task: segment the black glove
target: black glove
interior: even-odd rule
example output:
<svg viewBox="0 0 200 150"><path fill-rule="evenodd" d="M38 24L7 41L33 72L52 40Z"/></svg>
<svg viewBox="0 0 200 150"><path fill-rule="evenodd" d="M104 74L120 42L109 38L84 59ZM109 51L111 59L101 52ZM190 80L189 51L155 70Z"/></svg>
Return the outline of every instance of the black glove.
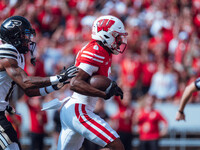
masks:
<svg viewBox="0 0 200 150"><path fill-rule="evenodd" d="M62 88L65 84L69 83L69 81L67 81L53 85L52 86L54 90L58 90Z"/></svg>
<svg viewBox="0 0 200 150"><path fill-rule="evenodd" d="M77 67L73 65L73 66L68 67L66 70L65 66L59 75L57 75L57 76L59 80L59 82L65 82L67 80L72 78L76 76L75 73L77 73L78 69ZM69 83L68 81L67 83Z"/></svg>
<svg viewBox="0 0 200 150"><path fill-rule="evenodd" d="M6 111L10 114L12 115L16 113L15 109L11 106L9 105L6 106Z"/></svg>
<svg viewBox="0 0 200 150"><path fill-rule="evenodd" d="M123 92L120 87L118 87L117 83L114 81L112 81L110 85L106 90L105 93L106 91L106 98L104 99L109 99L111 97L115 95L116 96L120 96L122 100L123 98Z"/></svg>

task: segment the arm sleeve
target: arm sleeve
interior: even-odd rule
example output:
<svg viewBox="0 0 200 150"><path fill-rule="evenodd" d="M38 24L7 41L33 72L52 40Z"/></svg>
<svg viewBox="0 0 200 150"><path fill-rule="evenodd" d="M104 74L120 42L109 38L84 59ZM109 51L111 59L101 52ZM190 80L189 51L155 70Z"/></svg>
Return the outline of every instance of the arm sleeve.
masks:
<svg viewBox="0 0 200 150"><path fill-rule="evenodd" d="M8 58L17 60L18 56L18 51L17 53L16 47L15 49L12 45L6 44L0 47L0 58Z"/></svg>
<svg viewBox="0 0 200 150"><path fill-rule="evenodd" d="M81 64L77 67L83 70L89 74L90 76L94 73L98 71L99 67L94 66L86 63L79 63Z"/></svg>

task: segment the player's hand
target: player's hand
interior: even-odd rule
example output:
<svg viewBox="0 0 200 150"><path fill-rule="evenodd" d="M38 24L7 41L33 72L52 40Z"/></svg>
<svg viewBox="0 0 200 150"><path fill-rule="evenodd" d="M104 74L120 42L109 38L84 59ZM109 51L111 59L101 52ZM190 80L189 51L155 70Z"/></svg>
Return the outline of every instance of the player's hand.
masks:
<svg viewBox="0 0 200 150"><path fill-rule="evenodd" d="M59 75L57 75L57 76L59 80L59 82L64 82L64 84L70 83L68 82L67 81L67 80L72 78L75 77L77 72L78 72L78 68L77 67L73 65L73 66L68 67L66 70L65 66Z"/></svg>
<svg viewBox="0 0 200 150"><path fill-rule="evenodd" d="M67 81L53 85L52 86L54 90L58 90L62 88L65 84L69 83L69 81Z"/></svg>
<svg viewBox="0 0 200 150"><path fill-rule="evenodd" d="M104 99L108 99L115 95L116 96L120 96L122 100L123 98L123 92L120 87L118 87L117 83L114 81L112 81L110 85L106 90L105 93L106 91L106 98Z"/></svg>
<svg viewBox="0 0 200 150"><path fill-rule="evenodd" d="M177 121L184 120L185 122L185 114L182 112L178 111L176 115L176 119Z"/></svg>

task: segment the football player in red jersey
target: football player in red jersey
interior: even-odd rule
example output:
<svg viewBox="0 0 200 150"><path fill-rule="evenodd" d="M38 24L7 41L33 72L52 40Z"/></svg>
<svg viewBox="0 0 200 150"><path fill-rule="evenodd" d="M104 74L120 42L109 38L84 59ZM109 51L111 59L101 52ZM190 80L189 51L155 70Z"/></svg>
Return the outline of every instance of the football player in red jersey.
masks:
<svg viewBox="0 0 200 150"><path fill-rule="evenodd" d="M61 109L60 113L62 128L59 139L58 146L58 150L70 149L71 150L79 150L85 138L103 147L104 150L124 150L124 147L120 139L118 134L111 128L109 124L102 119L97 115L93 113L98 97L108 99L115 95L123 97L123 93L116 83L117 82L112 81L109 87L105 91L101 91L91 86L87 81L92 75L102 75L108 77L110 70L112 58L112 54L116 54L123 53L126 48L127 44L127 32L125 31L123 23L117 18L113 16L102 16L94 21L92 32L92 41L82 48L77 55L75 64L79 69L77 76L73 78L70 83L70 89L74 91L73 95L67 103Z"/></svg>

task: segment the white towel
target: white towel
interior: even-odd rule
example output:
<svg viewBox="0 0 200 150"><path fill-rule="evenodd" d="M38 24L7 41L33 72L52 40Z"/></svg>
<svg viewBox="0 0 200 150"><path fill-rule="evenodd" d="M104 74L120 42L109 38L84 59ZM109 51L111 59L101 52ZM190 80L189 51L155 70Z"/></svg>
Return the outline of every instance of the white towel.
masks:
<svg viewBox="0 0 200 150"><path fill-rule="evenodd" d="M56 98L48 102L43 103L42 106L42 110L41 108L42 111L46 110L55 109L59 109L62 105L63 103L68 101L70 98L71 97L68 97L64 98L61 102L60 100Z"/></svg>

